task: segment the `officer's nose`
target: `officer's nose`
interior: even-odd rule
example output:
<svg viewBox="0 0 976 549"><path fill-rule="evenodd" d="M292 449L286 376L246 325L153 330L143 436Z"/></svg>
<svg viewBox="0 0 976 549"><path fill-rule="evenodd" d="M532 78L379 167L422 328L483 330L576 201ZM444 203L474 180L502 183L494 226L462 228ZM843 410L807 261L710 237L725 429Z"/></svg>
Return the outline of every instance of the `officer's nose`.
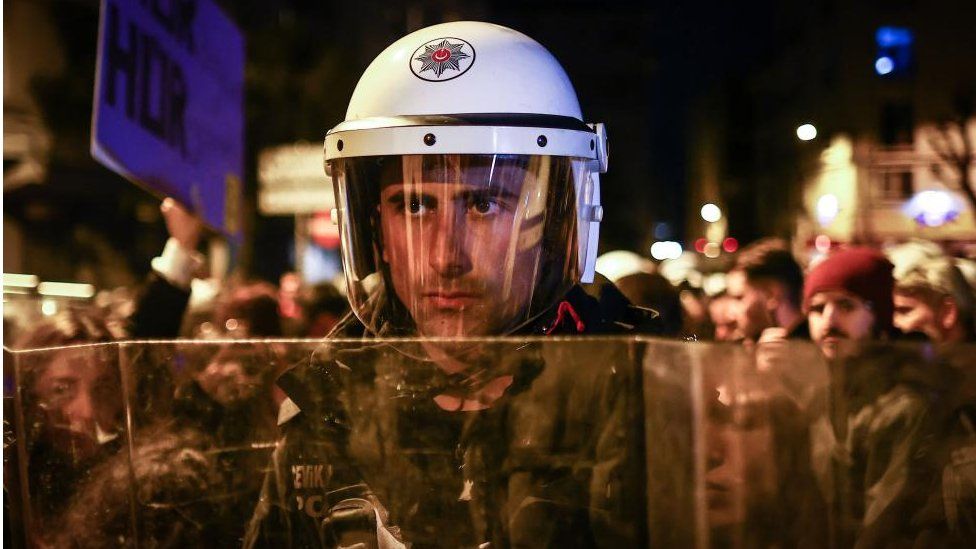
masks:
<svg viewBox="0 0 976 549"><path fill-rule="evenodd" d="M724 464L727 459L727 442L721 426L709 424L706 430L706 443L707 447L706 456L706 464L707 470L712 470Z"/></svg>
<svg viewBox="0 0 976 549"><path fill-rule="evenodd" d="M429 264L439 276L451 278L460 276L470 271L472 267L472 261L468 250L466 222L462 206L452 208L445 208L439 213L435 229L434 242L429 255Z"/></svg>

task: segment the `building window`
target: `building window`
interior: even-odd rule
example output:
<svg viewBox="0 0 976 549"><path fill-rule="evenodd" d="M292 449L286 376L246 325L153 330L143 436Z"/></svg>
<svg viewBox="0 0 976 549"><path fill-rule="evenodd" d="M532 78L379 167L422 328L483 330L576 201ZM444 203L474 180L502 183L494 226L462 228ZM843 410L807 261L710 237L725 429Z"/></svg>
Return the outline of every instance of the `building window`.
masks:
<svg viewBox="0 0 976 549"><path fill-rule="evenodd" d="M914 194L914 183L912 171L910 167L894 167L883 169L880 174L876 195L877 199L888 202L909 200Z"/></svg>
<svg viewBox="0 0 976 549"><path fill-rule="evenodd" d="M910 145L914 142L914 117L912 105L908 103L890 103L883 106L881 114L880 135L882 143L889 146Z"/></svg>

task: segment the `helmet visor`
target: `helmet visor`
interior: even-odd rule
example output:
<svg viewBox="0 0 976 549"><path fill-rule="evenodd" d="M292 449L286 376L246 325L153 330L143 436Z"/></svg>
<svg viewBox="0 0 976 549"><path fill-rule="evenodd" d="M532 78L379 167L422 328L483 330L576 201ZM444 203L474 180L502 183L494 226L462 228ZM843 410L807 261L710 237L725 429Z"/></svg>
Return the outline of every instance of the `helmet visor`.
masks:
<svg viewBox="0 0 976 549"><path fill-rule="evenodd" d="M462 337L506 334L518 329L547 309L566 292L578 276L575 187L589 175L584 161L552 156L447 154L358 157L333 160L332 169L340 211L343 259L350 301L356 314L373 333L384 336Z"/></svg>

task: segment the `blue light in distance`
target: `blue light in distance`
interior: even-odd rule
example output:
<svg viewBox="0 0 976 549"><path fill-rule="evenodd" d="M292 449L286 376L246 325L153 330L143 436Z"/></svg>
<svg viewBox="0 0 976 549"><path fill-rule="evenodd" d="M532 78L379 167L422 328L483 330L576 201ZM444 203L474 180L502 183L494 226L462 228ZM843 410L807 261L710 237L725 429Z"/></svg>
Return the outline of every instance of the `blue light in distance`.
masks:
<svg viewBox="0 0 976 549"><path fill-rule="evenodd" d="M876 72L880 75L886 75L892 72L895 66L894 61L890 57L886 56L882 56L877 58L875 62L875 68Z"/></svg>
<svg viewBox="0 0 976 549"><path fill-rule="evenodd" d="M910 29L899 27L884 26L877 29L876 34L876 42L879 48L884 48L910 46L914 40L913 33Z"/></svg>
<svg viewBox="0 0 976 549"><path fill-rule="evenodd" d="M672 228L668 222L659 222L654 225L654 238L658 240L666 240L671 238L672 234Z"/></svg>
<svg viewBox="0 0 976 549"><path fill-rule="evenodd" d="M958 200L948 192L937 190L925 190L917 194L908 201L903 209L904 213L922 225L930 227L940 226L957 218L962 209Z"/></svg>

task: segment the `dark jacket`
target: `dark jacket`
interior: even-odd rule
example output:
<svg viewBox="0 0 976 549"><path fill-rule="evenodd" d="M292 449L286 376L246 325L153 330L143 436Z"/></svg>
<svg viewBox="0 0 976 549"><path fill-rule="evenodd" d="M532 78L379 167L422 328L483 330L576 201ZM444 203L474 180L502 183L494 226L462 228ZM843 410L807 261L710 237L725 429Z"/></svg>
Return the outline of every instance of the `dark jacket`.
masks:
<svg viewBox="0 0 976 549"><path fill-rule="evenodd" d="M172 284L156 272L151 272L137 297L133 313L128 322L127 335L133 339L174 339L178 336L183 316L186 310L190 297L190 292Z"/></svg>
<svg viewBox="0 0 976 549"><path fill-rule="evenodd" d="M537 340L519 345L506 341L485 345L464 375L448 375L432 363L411 358L389 344L326 345L320 355L281 376L279 384L289 396L279 418L283 432L245 541L245 546L308 547L335 546L345 533L335 531L337 504L351 497L373 502L389 532L417 547L476 547L488 541L492 547L555 547L634 546L643 538L643 467L636 450L642 447L641 423L628 415L640 410L640 389L630 370L619 366L632 361L624 346L552 345ZM531 335L610 334L652 329L648 314L623 302L601 303L576 287L552 310L522 332ZM507 376L513 380L502 397L478 411L447 410L441 398L452 395L461 397ZM346 336L363 328L351 322L342 333Z"/></svg>
<svg viewBox="0 0 976 549"><path fill-rule="evenodd" d="M964 536L947 528L945 513L932 513L931 508L950 509L955 502L943 501L944 469L949 463L952 450L971 444L973 439L960 428L971 400L958 388L965 386L961 371L956 372L926 348L888 343L868 346L834 366L834 380L811 427L814 469L834 516L831 535L838 546L875 547L907 546L927 540L923 546L948 546L955 536ZM962 529L971 528L972 521L963 519Z"/></svg>

